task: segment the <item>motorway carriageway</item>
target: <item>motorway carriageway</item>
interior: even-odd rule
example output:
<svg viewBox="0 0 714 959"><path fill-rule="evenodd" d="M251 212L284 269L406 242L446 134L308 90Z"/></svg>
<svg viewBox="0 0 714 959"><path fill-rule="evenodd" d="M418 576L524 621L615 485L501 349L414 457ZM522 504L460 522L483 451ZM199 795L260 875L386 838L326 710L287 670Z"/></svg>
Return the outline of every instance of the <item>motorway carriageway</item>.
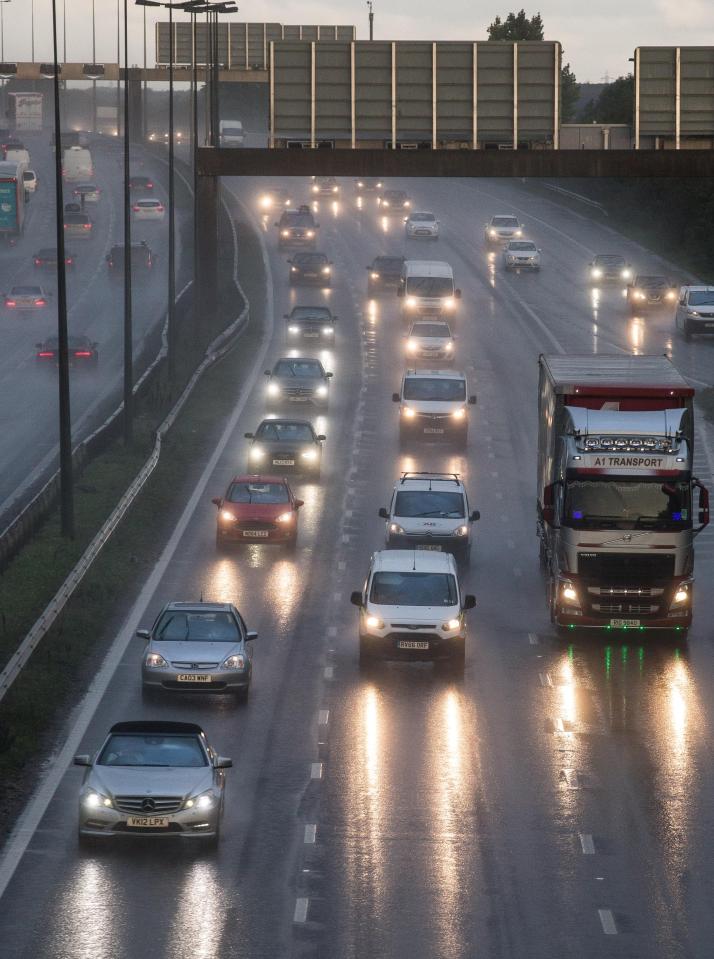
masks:
<svg viewBox="0 0 714 959"><path fill-rule="evenodd" d="M406 183L416 207L433 210L442 221L442 239L434 244L406 243L398 222L383 230L371 199L356 213L348 183L344 202L320 210L320 245L333 258L335 285L330 293L288 289L286 254L276 252L272 216L264 235L271 282L265 340L250 381L214 459L187 478L186 508L172 543L115 643L114 657L74 718L44 816L39 802L29 807L11 851L26 848L13 875L10 857L0 866L2 959L271 959L308 956L323 959L551 959L555 957L673 959L711 956L714 874L712 723L714 711L714 654L711 643L713 539L703 533L698 551L695 623L687 645L640 633L555 637L549 625L535 539L536 362L539 351L670 352L678 368L699 386L711 376L714 343L675 336L671 317L630 318L620 292L590 293L585 266L594 252L623 252L639 270L657 272L657 260L608 228L510 182L421 182ZM383 544L384 523L377 517L402 469L459 471L481 516L463 586L479 603L470 615L465 676L460 681L424 665L384 665L361 677L357 665L357 613L348 596L362 585L370 552ZM79 853L75 836L80 770L62 765L73 752L93 752L112 722L139 717L195 720L221 754L233 756L220 849L213 855L183 846L138 842ZM296 554L254 545L227 557L215 551L215 510L210 501L246 463L245 431L253 430L264 414L264 371L285 351L281 317L293 303L328 302L340 318L335 348L322 356L334 376L330 412L316 423L327 436L321 482L293 484L304 505ZM380 252L451 261L463 295L456 324L458 359L478 397L465 456L435 445L399 450L396 405L404 348L396 298L366 303L366 265ZM143 643L130 635L167 601L201 596L236 603L259 638L255 644L254 681L248 705L190 695L144 705L138 684ZM544 253L541 275L505 275L483 248L483 225L493 213L517 212ZM705 483L711 483L710 450L700 429L696 464ZM254 205L260 184L227 184Z"/></svg>
<svg viewBox="0 0 714 959"><path fill-rule="evenodd" d="M35 344L57 333L57 286L55 270L34 268L32 255L43 247L56 247L54 166L48 134L22 134L40 182L28 205L24 232L15 247L0 246L0 291L7 292L13 285L41 285L53 294L48 307L41 311L25 312L6 309L0 300L0 407L4 412L0 434L0 515L8 509L14 500L55 468L58 454L57 370L35 364ZM66 239L66 249L76 255L76 268L68 271L68 325L70 334L85 334L98 343L99 360L96 369L70 369L71 405L74 444L89 433L121 402L123 375L123 274L110 280L104 256L115 243L123 243L123 185L122 156L118 140L92 137L90 147L95 168L95 181L102 191L99 203L87 203L85 208L94 224L90 241ZM168 216L163 223L147 221L132 224L133 242L145 239L160 256L154 273L143 280L135 272L133 291L134 358L139 358L146 338L164 322L167 300ZM185 187L177 177L176 255L178 292L190 276L191 264L182 262L181 236L186 224ZM166 163L141 151L132 159L132 173L151 176L155 183L154 195L165 200ZM64 202L74 201L71 182L64 186Z"/></svg>

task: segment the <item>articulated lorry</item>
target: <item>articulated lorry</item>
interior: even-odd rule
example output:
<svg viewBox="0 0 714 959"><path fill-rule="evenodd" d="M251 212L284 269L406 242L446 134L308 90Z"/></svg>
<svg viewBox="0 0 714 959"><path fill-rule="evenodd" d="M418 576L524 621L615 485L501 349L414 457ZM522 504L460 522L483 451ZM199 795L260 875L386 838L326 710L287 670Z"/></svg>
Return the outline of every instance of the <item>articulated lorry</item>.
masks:
<svg viewBox="0 0 714 959"><path fill-rule="evenodd" d="M537 527L551 619L558 627L642 630L647 629L671 630L686 634L692 620L694 569L694 537L709 523L709 493L693 475L693 390L666 356L540 355Z"/></svg>
<svg viewBox="0 0 714 959"><path fill-rule="evenodd" d="M43 130L43 94L36 92L12 92L7 94L8 104L8 109L7 113L10 125L16 133Z"/></svg>

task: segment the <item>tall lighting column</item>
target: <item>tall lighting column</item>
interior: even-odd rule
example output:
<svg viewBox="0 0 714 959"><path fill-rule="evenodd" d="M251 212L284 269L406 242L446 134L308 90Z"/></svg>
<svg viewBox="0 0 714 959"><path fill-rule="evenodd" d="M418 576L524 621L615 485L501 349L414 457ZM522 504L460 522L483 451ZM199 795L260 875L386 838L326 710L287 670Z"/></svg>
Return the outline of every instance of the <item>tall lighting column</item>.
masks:
<svg viewBox="0 0 714 959"><path fill-rule="evenodd" d="M124 191L124 286L123 399L124 403L123 430L125 445L130 445L133 435L133 326L132 303L132 284L130 177L129 67L128 46L128 0L123 0L124 10L124 42L125 64L123 110L124 120L124 153L123 157Z"/></svg>

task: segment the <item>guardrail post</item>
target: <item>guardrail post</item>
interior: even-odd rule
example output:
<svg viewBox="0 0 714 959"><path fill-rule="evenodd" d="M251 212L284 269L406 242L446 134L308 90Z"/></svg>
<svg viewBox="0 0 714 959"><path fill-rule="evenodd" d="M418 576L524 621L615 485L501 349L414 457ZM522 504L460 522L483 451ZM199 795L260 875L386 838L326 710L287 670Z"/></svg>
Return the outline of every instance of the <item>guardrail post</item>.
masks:
<svg viewBox="0 0 714 959"><path fill-rule="evenodd" d="M196 271L193 308L194 321L197 325L206 314L214 316L217 308L218 267L218 220L219 198L219 177L202 175L197 177L195 200L196 236Z"/></svg>

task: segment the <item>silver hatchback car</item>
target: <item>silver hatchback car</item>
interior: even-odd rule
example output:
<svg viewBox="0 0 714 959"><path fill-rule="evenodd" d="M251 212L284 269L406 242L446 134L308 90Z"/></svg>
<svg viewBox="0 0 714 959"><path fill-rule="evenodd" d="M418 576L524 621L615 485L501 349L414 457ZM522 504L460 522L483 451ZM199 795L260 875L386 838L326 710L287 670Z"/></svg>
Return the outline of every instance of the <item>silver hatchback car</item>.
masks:
<svg viewBox="0 0 714 959"><path fill-rule="evenodd" d="M137 629L137 636L148 641L142 664L142 688L145 693L162 690L193 691L236 694L247 699L252 672L252 643L258 634L248 630L239 612L232 604L171 602L164 607L150 630Z"/></svg>
<svg viewBox="0 0 714 959"><path fill-rule="evenodd" d="M213 845L217 843L224 803L225 769L232 766L232 760L218 755L209 744L201 727L192 723L160 721L133 721L114 724L96 756L76 755L74 765L87 767L79 797L79 840L85 841L98 837L185 837L202 840Z"/></svg>

